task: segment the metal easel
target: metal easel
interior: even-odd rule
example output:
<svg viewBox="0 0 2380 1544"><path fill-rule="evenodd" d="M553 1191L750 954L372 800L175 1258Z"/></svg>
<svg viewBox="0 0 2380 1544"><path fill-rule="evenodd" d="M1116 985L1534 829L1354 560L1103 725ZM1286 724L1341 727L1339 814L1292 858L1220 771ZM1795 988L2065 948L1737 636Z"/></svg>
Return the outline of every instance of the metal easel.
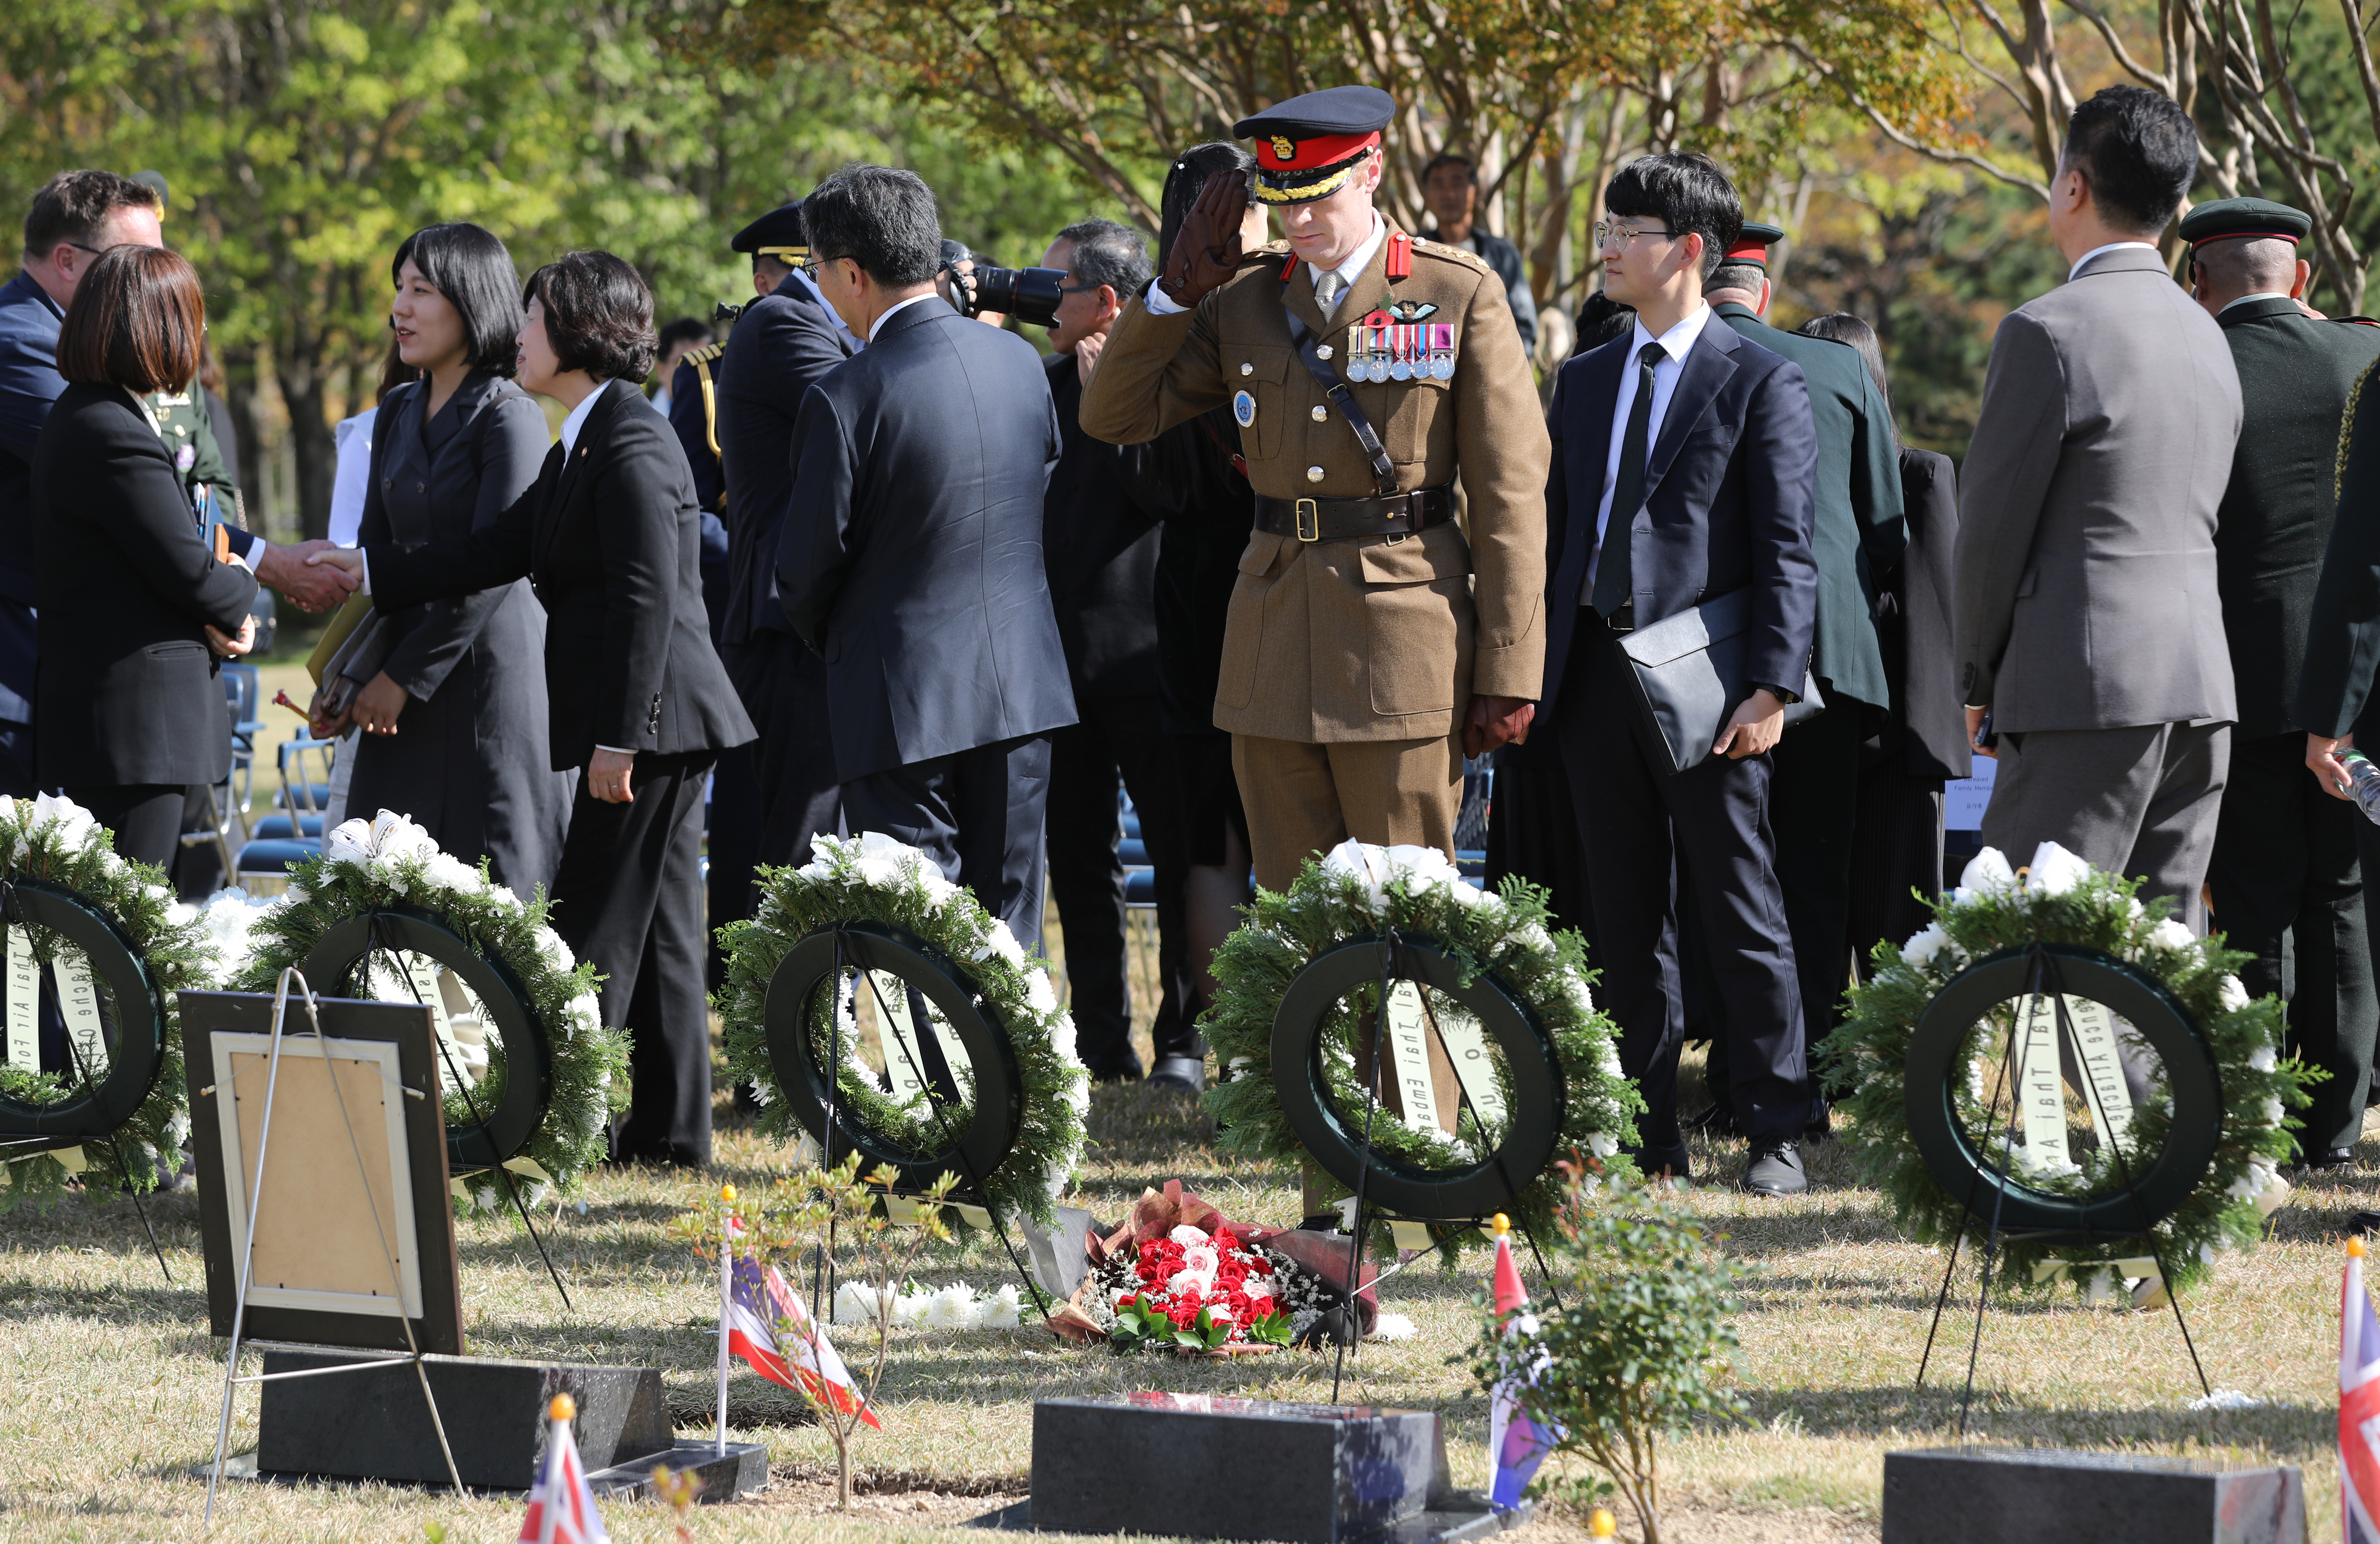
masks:
<svg viewBox="0 0 2380 1544"><path fill-rule="evenodd" d="M455 1492L465 1493L409 1319L404 1313L403 1287L376 1204L371 1210L382 1257L387 1262L400 1325L408 1348L406 1352L340 1349L367 1359L334 1367L240 1376L237 1372L252 1277L254 1238L284 1040L286 1003L293 979L302 993L310 1027L318 1042L323 1041L313 991L295 967L283 969L275 991L263 1112L259 1126L255 1173L242 1178L247 1226L239 1253L237 1286L214 1461L210 1473L203 1526L210 1527L216 1493L223 1472L234 1397L237 1384L378 1368L392 1362L409 1362L416 1371ZM336 1076L329 1077L358 1172L369 1193L370 1177ZM254 1340L249 1345L305 1350L320 1348Z"/></svg>

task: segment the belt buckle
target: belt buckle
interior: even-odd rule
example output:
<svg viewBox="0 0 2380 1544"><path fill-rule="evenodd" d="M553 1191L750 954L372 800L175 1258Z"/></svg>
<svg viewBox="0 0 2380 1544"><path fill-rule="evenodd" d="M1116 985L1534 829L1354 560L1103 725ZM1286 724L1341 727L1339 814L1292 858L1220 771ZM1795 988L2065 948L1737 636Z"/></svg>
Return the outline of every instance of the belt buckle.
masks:
<svg viewBox="0 0 2380 1544"><path fill-rule="evenodd" d="M1301 542L1312 542L1319 540L1318 507L1314 498L1299 498L1294 501L1295 535Z"/></svg>

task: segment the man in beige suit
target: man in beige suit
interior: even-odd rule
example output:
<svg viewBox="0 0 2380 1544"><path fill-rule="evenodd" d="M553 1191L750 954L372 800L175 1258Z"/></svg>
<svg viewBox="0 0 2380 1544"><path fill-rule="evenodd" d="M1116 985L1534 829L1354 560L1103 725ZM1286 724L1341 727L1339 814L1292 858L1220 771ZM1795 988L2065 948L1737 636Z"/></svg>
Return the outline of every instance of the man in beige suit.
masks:
<svg viewBox="0 0 2380 1544"><path fill-rule="evenodd" d="M1287 101L1234 127L1257 143L1257 197L1280 215L1288 243L1244 255L1239 232L1248 189L1238 178L1211 178L1147 296L1125 306L1079 404L1083 430L1111 444L1139 443L1219 405L1232 408L1258 508L1229 611L1214 722L1231 734L1259 885L1286 890L1308 857L1346 839L1451 848L1463 759L1525 736L1542 670L1547 430L1501 282L1478 257L1390 228L1372 207L1392 101L1373 88L1342 87ZM1467 500L1467 531L1453 519L1458 470Z"/></svg>
<svg viewBox="0 0 2380 1544"><path fill-rule="evenodd" d="M2069 283L2006 317L1994 342L1981 412L1964 468L1956 575L1956 643L1972 736L1987 724L1999 766L1982 835L2019 864L2051 839L2103 869L2143 880L2141 897L2173 896L2179 916L2196 928L2225 777L2235 695L2217 588L2215 530L2242 418L2241 390L2223 333L2171 278L2154 243L2184 197L2196 168L2197 139L2187 114L2168 98L2134 86L2104 89L2073 115L2051 193L2050 233L2071 267Z"/></svg>

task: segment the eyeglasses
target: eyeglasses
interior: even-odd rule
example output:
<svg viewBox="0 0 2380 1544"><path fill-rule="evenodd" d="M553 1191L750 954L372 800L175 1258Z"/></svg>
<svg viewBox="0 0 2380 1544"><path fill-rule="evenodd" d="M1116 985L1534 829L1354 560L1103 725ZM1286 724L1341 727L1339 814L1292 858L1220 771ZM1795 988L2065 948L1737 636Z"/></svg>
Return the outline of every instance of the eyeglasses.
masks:
<svg viewBox="0 0 2380 1544"><path fill-rule="evenodd" d="M1665 229L1631 227L1609 220L1597 222L1593 230L1597 249L1613 245L1624 246L1643 236L1657 236L1671 238L1678 237L1680 233Z"/></svg>
<svg viewBox="0 0 2380 1544"><path fill-rule="evenodd" d="M1062 285L1058 288L1058 292L1062 295L1080 293L1094 293L1106 286L1099 285Z"/></svg>

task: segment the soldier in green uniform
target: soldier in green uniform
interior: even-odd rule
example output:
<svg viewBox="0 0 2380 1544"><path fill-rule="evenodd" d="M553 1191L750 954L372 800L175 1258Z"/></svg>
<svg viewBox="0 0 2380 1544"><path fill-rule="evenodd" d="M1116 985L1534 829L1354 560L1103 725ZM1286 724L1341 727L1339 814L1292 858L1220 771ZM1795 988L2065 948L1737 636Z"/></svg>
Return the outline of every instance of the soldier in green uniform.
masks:
<svg viewBox="0 0 2380 1544"><path fill-rule="evenodd" d="M2286 995L2289 1052L2326 1071L2298 1136L2301 1161L2319 1168L2350 1167L2361 1130L2380 1014L2366 932L2358 812L2301 773L2310 732L2325 748L2356 718L2345 688L2354 650L2347 615L2317 596L2336 598L2324 551L2354 544L2349 524L2370 525L2371 506L2338 502L2335 491L2341 417L2380 353L2380 327L2315 319L2299 304L2311 271L2298 250L2312 224L2302 212L2257 198L2200 203L2180 223L2191 249L2192 293L2220 325L2239 374L2244 416L2215 537L2222 619L2233 670L2238 718L2207 881L2217 927L2251 958L2240 974L2251 995ZM2293 944L2295 991L2285 991L2284 950Z"/></svg>
<svg viewBox="0 0 2380 1544"><path fill-rule="evenodd" d="M1779 330L1763 322L1773 291L1767 273L1767 249L1785 235L1775 225L1748 221L1705 287L1705 298L1737 334L1801 366L1808 386L1817 448L1812 547L1819 582L1811 667L1828 703L1827 710L1785 736L1775 750L1769 808L1777 840L1776 865L1793 947L1807 1037L1814 1046L1836 1022L1852 957L1875 941L1846 938L1861 749L1894 709L1876 618L1877 592L1900 563L1907 541L1895 432L1888 406L1856 351L1846 345ZM1714 1057L1721 1054L1727 1037L1715 1036Z"/></svg>

